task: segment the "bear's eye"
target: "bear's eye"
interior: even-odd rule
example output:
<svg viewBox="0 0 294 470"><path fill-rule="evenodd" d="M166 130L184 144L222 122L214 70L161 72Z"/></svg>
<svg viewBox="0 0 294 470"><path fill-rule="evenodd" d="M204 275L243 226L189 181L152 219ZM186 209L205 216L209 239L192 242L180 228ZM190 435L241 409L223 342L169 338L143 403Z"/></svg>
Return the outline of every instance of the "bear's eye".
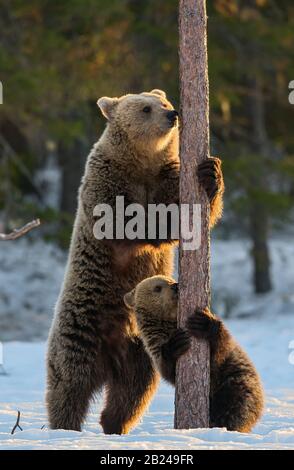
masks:
<svg viewBox="0 0 294 470"><path fill-rule="evenodd" d="M146 106L143 108L143 112L146 113L150 113L151 111L151 107L150 106Z"/></svg>
<svg viewBox="0 0 294 470"><path fill-rule="evenodd" d="M162 291L162 286L158 285L154 288L154 291L158 293Z"/></svg>

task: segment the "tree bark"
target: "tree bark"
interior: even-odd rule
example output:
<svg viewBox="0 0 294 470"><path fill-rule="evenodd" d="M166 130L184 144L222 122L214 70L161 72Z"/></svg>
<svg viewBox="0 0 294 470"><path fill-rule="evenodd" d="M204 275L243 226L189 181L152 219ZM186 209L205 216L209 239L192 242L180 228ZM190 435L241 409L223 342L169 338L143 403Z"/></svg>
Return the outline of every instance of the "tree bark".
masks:
<svg viewBox="0 0 294 470"><path fill-rule="evenodd" d="M207 54L207 27L206 4L205 0L180 0L179 13L179 52L180 74L181 110L181 126L180 151L181 159L180 182L180 204L189 204L191 212L194 203L201 204L201 244L198 250L188 251L183 249L183 239L180 240L179 269L179 294L178 323L180 327L184 327L188 316L192 315L197 308L202 309L209 305L210 291L209 222L209 204L205 191L198 185L196 172L197 165L209 156L209 100ZM193 339L191 349L178 360L176 372L175 428L185 429L209 426L209 383L210 379L209 348L207 341Z"/></svg>

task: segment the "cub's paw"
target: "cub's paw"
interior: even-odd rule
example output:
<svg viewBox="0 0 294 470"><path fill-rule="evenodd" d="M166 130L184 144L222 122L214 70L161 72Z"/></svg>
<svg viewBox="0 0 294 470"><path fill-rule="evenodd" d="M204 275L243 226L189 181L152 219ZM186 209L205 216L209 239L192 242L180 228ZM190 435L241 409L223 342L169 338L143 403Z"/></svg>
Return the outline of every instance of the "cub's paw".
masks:
<svg viewBox="0 0 294 470"><path fill-rule="evenodd" d="M191 339L189 333L186 331L181 329L177 329L175 333L171 336L167 343L162 346L162 354L163 358L167 360L170 359L177 360L178 358L189 350L191 343Z"/></svg>
<svg viewBox="0 0 294 470"><path fill-rule="evenodd" d="M190 334L195 337L200 338L205 338L209 339L217 335L219 331L221 325L221 321L212 316L208 308L202 310L196 311L194 315L190 316L187 321L187 328Z"/></svg>
<svg viewBox="0 0 294 470"><path fill-rule="evenodd" d="M210 157L199 165L197 169L197 173L200 184L203 186L208 196L210 202L212 201L218 192L222 190L224 186L222 173L221 166L222 163L220 159L216 157Z"/></svg>

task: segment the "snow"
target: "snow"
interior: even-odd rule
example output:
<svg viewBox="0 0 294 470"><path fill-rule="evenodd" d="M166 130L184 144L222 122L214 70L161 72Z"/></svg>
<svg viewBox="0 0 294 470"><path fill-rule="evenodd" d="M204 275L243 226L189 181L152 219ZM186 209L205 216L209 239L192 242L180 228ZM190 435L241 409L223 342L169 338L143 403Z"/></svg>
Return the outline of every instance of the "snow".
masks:
<svg viewBox="0 0 294 470"><path fill-rule="evenodd" d="M265 415L250 434L243 434L222 429L173 430L174 390L163 382L148 411L135 429L127 436L105 436L98 423L99 411L103 403L103 397L97 397L92 406L82 433L61 430L55 431L48 430L44 401L46 337L64 268L65 256L52 245L39 242L31 244L25 239L7 245L0 255L0 340L4 340L4 367L7 375L0 375L0 449L193 449L294 449L294 304L293 273L294 247L292 241L280 239L271 241L274 291L261 297L253 295L250 279L249 244L241 240L214 241L212 252L212 283L214 292L213 305L216 312L226 316L225 321L230 330L250 355L261 375L266 393ZM17 430L14 435L9 434L16 421L18 409L21 413L20 425L24 431Z"/></svg>
<svg viewBox="0 0 294 470"><path fill-rule="evenodd" d="M2 242L0 250L0 340L5 341L16 340L29 341L37 339L46 340L51 322L53 309L57 298L59 287L62 281L66 259L66 255L54 245L40 241L32 243L26 239L20 239L13 242Z"/></svg>

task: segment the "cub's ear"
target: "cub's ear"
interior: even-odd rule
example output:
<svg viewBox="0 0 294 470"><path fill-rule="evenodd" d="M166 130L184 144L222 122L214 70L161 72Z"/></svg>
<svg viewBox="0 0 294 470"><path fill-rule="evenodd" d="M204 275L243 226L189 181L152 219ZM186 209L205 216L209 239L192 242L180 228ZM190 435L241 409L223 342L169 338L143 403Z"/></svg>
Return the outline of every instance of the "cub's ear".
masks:
<svg viewBox="0 0 294 470"><path fill-rule="evenodd" d="M133 308L135 305L135 289L133 289L133 290L124 295L124 301L125 305L129 308Z"/></svg>
<svg viewBox="0 0 294 470"><path fill-rule="evenodd" d="M102 113L106 118L106 119L110 121L114 116L117 105L119 100L116 98L102 97L98 99L97 104L100 109Z"/></svg>
<svg viewBox="0 0 294 470"><path fill-rule="evenodd" d="M166 94L163 90L157 89L153 89L150 93L158 95L164 98L166 98Z"/></svg>

